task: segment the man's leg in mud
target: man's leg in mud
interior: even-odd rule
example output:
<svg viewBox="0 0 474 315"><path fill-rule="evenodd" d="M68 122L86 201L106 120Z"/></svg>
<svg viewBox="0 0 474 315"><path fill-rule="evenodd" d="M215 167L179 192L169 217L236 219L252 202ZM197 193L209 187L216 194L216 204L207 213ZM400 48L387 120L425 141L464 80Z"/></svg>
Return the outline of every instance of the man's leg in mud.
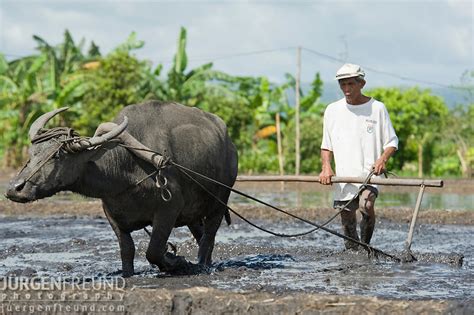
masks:
<svg viewBox="0 0 474 315"><path fill-rule="evenodd" d="M351 202L346 208L346 209L341 212L341 222L343 230L344 235L359 241L359 238L357 232L357 227L356 212L358 205L357 199ZM346 249L358 249L358 244L348 240L344 240ZM341 206L345 205L348 201L336 201L334 206Z"/></svg>
<svg viewBox="0 0 474 315"><path fill-rule="evenodd" d="M362 217L360 224L361 241L367 244L369 244L372 237L375 225L375 211L374 207L377 196L377 192L376 188L370 187L368 189L364 189L361 193L359 199L359 210L361 211Z"/></svg>

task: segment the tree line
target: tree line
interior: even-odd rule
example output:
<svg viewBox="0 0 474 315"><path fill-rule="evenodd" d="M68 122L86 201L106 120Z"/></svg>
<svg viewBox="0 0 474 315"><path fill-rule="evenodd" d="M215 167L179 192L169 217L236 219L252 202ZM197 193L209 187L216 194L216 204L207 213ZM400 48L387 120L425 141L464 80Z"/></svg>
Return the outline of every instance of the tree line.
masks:
<svg viewBox="0 0 474 315"><path fill-rule="evenodd" d="M145 44L133 32L125 42L103 56L97 43L90 42L87 48L84 40L76 43L69 31L65 30L63 42L54 46L38 36L32 36L37 45L37 53L9 61L0 53L0 152L3 167L19 167L25 162L29 140L27 135L30 124L42 113L68 105L71 109L56 119L54 123L72 127L82 135L92 135L99 124L110 120L126 105L153 99L176 102L197 107L220 116L226 123L239 154L239 170L240 174L271 173L293 174L295 170L295 108L289 98L289 92L295 93L295 77L286 73L283 83L277 85L264 76L254 77L236 76L214 69L213 63L207 63L189 70L186 49L186 30L181 28L172 65L166 74L161 64L154 67L150 61L137 58L134 52ZM449 109L444 100L424 88L374 88L364 92L386 104L396 131L400 139L400 146L395 158L390 160L389 169L402 176L472 177L474 160L474 104L467 103ZM320 170L320 148L323 116L326 105L320 101L324 84L317 72L308 91L300 91L300 152L301 158L300 173L317 174ZM463 85L468 93L474 93L474 71L465 71Z"/></svg>

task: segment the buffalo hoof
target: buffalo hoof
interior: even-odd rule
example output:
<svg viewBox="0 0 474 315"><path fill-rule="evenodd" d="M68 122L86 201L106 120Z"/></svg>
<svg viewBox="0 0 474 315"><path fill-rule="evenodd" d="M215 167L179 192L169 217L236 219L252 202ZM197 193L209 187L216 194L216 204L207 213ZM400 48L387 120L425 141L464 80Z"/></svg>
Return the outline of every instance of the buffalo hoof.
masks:
<svg viewBox="0 0 474 315"><path fill-rule="evenodd" d="M205 274L209 274L212 272L212 268L208 266L200 264L195 264L189 263L188 270L190 275Z"/></svg>
<svg viewBox="0 0 474 315"><path fill-rule="evenodd" d="M134 274L133 270L131 271L126 271L118 270L107 274L107 276L116 276L120 275L125 278L133 276Z"/></svg>
<svg viewBox="0 0 474 315"><path fill-rule="evenodd" d="M131 271L125 271L125 269L122 273L122 275L124 278L128 278L133 276L134 275L134 271L133 270Z"/></svg>
<svg viewBox="0 0 474 315"><path fill-rule="evenodd" d="M198 264L194 264L187 261L184 257L175 255L171 253L167 252L165 255L166 266L160 267L160 271L166 272L172 275L193 275L210 272L210 269L206 266Z"/></svg>

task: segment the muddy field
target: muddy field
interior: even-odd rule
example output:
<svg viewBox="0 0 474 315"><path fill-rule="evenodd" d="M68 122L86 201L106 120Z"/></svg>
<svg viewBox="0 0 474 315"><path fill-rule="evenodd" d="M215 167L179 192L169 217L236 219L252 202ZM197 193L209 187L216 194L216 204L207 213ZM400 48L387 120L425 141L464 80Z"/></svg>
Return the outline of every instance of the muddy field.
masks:
<svg viewBox="0 0 474 315"><path fill-rule="evenodd" d="M34 303L58 304L55 309L47 309L48 312L82 311L64 308L69 305L94 306L86 311L112 313L120 312L233 313L280 313L347 312L358 311L384 313L472 313L474 309L473 295L474 287L474 211L422 211L415 233L412 249L418 261L413 263L398 263L381 258L373 260L364 252L344 252L342 240L327 233L319 232L297 238L277 238L257 230L234 216L232 226L223 225L218 233L214 253L214 265L206 273L183 276L172 276L162 273L148 264L144 256L148 238L143 230L133 233L137 250L135 261L137 275L125 280L123 287L112 290L96 289L93 298L86 285L91 283L119 279L121 265L118 244L112 231L101 211L99 202L66 196L22 205L0 200L0 276L6 277L0 284L0 313L19 312L28 313L33 302L22 297L14 298L19 289L5 285L6 280L15 277L26 279L60 279L70 284L77 280L84 286L70 289L44 291L53 294L48 302L43 295ZM397 256L401 256L412 211L408 209L377 209L378 219L372 245ZM282 217L260 207L236 204L235 209L258 224L277 232L296 233L308 230L310 226ZM177 253L195 262L197 248L187 228L174 229L170 240L177 248ZM289 208L292 212L319 223L330 217L334 210L323 208ZM340 231L339 221L335 220L327 227ZM90 297L77 299L78 295L88 293ZM28 292L38 293L42 291L29 288ZM108 309L98 309L105 305L110 305Z"/></svg>

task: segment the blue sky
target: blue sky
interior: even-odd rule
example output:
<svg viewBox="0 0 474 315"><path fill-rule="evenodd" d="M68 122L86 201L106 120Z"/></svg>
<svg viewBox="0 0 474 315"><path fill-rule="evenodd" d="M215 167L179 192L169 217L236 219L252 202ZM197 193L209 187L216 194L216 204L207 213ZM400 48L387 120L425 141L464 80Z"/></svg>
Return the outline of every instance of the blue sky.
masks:
<svg viewBox="0 0 474 315"><path fill-rule="evenodd" d="M468 69L474 69L474 11L472 1L454 0L410 0L389 1L379 0L311 1L301 0L209 1L189 0L184 1L134 0L123 1L55 0L0 0L0 51L11 58L33 54L35 45L31 35L37 34L52 44L60 43L65 28L70 30L76 42L85 37L87 42L94 40L100 47L103 54L122 43L133 30L147 45L136 53L140 57L169 66L176 47L176 41L181 25L188 30L188 55L191 67L214 60L215 68L236 75L265 75L276 82L284 80L284 73L296 71L296 46L302 46L302 82L310 82L316 71L320 72L325 82L332 81L335 72L344 60L366 67L368 86L411 85L418 81L438 83L446 86L458 84L462 73ZM421 83L422 86L438 86Z"/></svg>

